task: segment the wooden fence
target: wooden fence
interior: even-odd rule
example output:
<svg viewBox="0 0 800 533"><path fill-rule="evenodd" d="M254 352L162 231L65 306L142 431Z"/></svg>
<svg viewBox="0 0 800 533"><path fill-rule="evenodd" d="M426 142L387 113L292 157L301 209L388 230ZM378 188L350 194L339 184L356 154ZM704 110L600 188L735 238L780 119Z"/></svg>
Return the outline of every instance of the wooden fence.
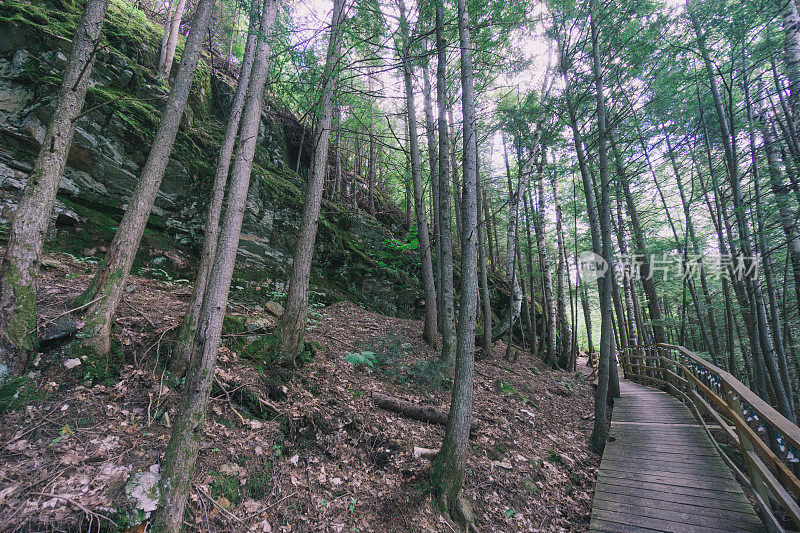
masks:
<svg viewBox="0 0 800 533"><path fill-rule="evenodd" d="M770 532L784 532L787 525L793 523L795 529L800 529L800 481L796 474L800 457L800 429L730 374L681 346L665 344L625 346L621 351L620 362L626 377L630 380L657 387L684 400L702 425L723 458L755 500L763 520Z"/></svg>

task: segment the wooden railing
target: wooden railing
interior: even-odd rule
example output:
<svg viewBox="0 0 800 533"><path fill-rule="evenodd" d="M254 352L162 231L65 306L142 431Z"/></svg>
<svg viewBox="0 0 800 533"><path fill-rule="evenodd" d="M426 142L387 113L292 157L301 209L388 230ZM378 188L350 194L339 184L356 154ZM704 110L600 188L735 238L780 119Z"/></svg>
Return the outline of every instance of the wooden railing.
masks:
<svg viewBox="0 0 800 533"><path fill-rule="evenodd" d="M621 351L620 360L625 376L630 380L658 387L684 400L704 427L714 445L756 502L768 531L783 532L788 518L800 529L800 481L795 473L800 459L800 428L792 423L733 376L681 346L664 344L641 346L626 346ZM725 451L716 437L723 436L729 448Z"/></svg>

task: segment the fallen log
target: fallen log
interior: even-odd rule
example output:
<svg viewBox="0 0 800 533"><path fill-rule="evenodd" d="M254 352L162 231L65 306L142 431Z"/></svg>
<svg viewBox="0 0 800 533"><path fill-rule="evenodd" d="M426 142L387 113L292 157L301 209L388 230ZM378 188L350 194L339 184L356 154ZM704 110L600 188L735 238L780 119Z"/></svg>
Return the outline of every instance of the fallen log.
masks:
<svg viewBox="0 0 800 533"><path fill-rule="evenodd" d="M425 422L446 426L448 417L448 411L431 406L412 402L373 391L371 396L373 401L378 407L395 412L405 417ZM477 421L473 419L470 426L470 431L473 432L477 429Z"/></svg>

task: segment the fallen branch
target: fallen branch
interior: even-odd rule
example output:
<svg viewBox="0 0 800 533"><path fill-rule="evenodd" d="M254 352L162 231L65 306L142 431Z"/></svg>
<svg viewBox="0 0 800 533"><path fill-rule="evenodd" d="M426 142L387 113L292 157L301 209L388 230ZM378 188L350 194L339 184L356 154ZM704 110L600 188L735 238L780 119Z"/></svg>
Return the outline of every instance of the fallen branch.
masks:
<svg viewBox="0 0 800 533"><path fill-rule="evenodd" d="M118 528L120 526L110 518L102 514L90 510L73 499L62 495L40 492L31 492L28 494L58 499L61 499L78 508L88 516L106 520Z"/></svg>
<svg viewBox="0 0 800 533"><path fill-rule="evenodd" d="M448 418L448 411L431 406L416 403L372 391L372 400L378 407L401 414L402 416L416 420L446 426ZM475 431L478 425L476 420L472 420L470 427L471 432Z"/></svg>

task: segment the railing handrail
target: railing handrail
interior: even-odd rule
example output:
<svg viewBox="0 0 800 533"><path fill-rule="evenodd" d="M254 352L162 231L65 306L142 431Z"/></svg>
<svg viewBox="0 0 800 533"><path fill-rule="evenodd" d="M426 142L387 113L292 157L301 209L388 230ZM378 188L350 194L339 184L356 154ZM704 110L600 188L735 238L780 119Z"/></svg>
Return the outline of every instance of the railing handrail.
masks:
<svg viewBox="0 0 800 533"><path fill-rule="evenodd" d="M800 527L800 481L785 461L796 463L800 460L800 428L790 421L731 374L682 346L664 343L622 346L620 358L626 376L668 388L689 401L695 410L695 415L704 426L714 444L719 447L701 414L701 410L708 411L738 448L747 467L746 477L729 458L723 456L737 475L750 485L762 511L764 521L770 531L784 531L773 514L770 501L777 503L791 516L796 525ZM772 442L761 437L759 433L771 434ZM654 351L655 355L643 355L643 351ZM784 456L778 458L772 446ZM750 426L752 421L757 422L757 430ZM662 355L664 351L672 355L675 359Z"/></svg>

